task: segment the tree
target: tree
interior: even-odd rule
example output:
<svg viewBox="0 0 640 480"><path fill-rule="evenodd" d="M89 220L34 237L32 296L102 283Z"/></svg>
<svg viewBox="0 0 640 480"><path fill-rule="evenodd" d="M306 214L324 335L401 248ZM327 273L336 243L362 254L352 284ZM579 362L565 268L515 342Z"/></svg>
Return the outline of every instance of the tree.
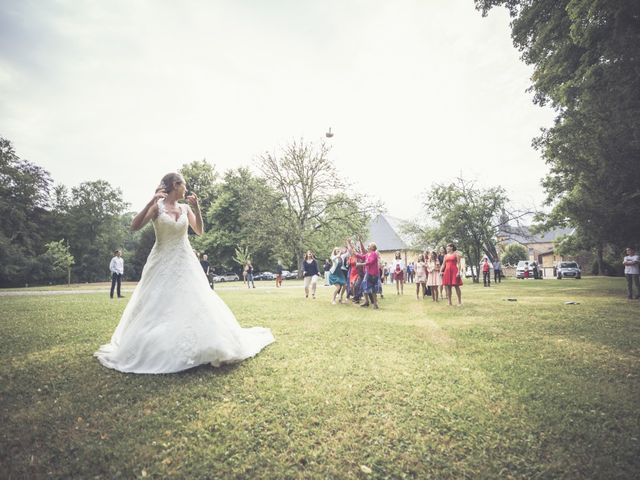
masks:
<svg viewBox="0 0 640 480"><path fill-rule="evenodd" d="M517 243L511 243L506 247L503 255L501 260L503 264L508 265L517 265L518 261L528 260L527 250L524 246Z"/></svg>
<svg viewBox="0 0 640 480"><path fill-rule="evenodd" d="M207 231L210 226L207 220L207 213L215 201L216 195L217 184L219 177L218 173L215 171L215 167L204 159L200 161L194 161L188 164L183 165L180 171L186 182L188 190L197 194L203 218L204 227Z"/></svg>
<svg viewBox="0 0 640 480"><path fill-rule="evenodd" d="M71 282L71 267L74 263L74 257L71 255L69 247L63 239L59 241L50 242L46 244L47 251L44 254L40 256L40 262L47 273L48 280L57 280L66 277L69 286Z"/></svg>
<svg viewBox="0 0 640 480"><path fill-rule="evenodd" d="M540 105L549 104L558 112L553 126L545 130L533 143L550 167L550 172L543 182L547 195L546 203L552 207L551 215L539 219L545 228L571 224L583 233L579 236L597 253L598 263L602 263L607 244L622 246L636 241L640 236L640 187L634 174L640 153L640 2L633 0L604 1L600 0L476 0L476 5L485 15L493 6L504 5L512 17L512 38L526 63L534 66L533 81L534 102Z"/></svg>
<svg viewBox="0 0 640 480"><path fill-rule="evenodd" d="M431 187L424 202L426 210L432 213L434 219L439 225L426 231L431 241L436 240L438 244L453 242L468 260L467 264L471 266L474 282L477 281L477 268L481 258L485 255L492 259L497 257L496 242L498 233L507 223L515 221L523 217L526 213L509 211L508 200L504 189L500 187L481 189L475 186L473 182L458 178L455 182L448 184L436 184Z"/></svg>
<svg viewBox="0 0 640 480"><path fill-rule="evenodd" d="M48 227L51 221L51 216L48 210L49 196L52 180L48 172L35 164L21 158L16 154L10 141L0 137L0 210L2 214L0 218L0 286L24 284L29 281L28 274L30 267L29 258L34 258L44 251L44 244L51 232Z"/></svg>
<svg viewBox="0 0 640 480"><path fill-rule="evenodd" d="M64 233L68 238L72 253L76 261L74 273L80 281L98 281L106 278L108 264L114 250L121 246L127 234L128 228L120 218L128 205L122 198L122 193L120 189L113 188L108 182L101 180L84 182L71 189L71 197L68 201L68 210L66 214L66 220L68 231Z"/></svg>
<svg viewBox="0 0 640 480"><path fill-rule="evenodd" d="M210 228L201 237L192 239L193 246L200 251L207 252L213 265L224 270L237 270L233 258L237 250L252 252L254 266L266 266L272 263L278 258L291 256L282 240L287 232L283 220L284 211L279 194L266 184L265 180L252 174L246 167L227 171L217 190L217 197L206 215Z"/></svg>
<svg viewBox="0 0 640 480"><path fill-rule="evenodd" d="M285 243L294 255L300 276L302 272L302 260L304 251L320 237L329 235L331 230L339 226L346 226L353 229L348 233L354 233L368 222L369 217L380 209L379 205L373 204L361 195L353 194L347 197L344 193L348 187L336 170L328 156L329 148L323 141L318 145L300 140L287 145L280 154L267 152L259 158L259 167L267 181L281 196L284 206L284 215L283 220L286 226ZM345 243L343 237L338 244Z"/></svg>

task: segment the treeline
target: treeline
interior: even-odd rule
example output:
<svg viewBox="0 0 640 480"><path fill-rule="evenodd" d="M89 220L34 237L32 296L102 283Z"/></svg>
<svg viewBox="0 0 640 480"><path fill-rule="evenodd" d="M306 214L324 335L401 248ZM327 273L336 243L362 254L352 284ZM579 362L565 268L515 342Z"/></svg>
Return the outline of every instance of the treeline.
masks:
<svg viewBox="0 0 640 480"><path fill-rule="evenodd" d="M350 189L350 195L343 194L348 188L328 158L328 149L325 144L316 145L299 141L287 146L282 152L265 154L259 160L260 174L255 174L246 168L233 169L221 176L207 161L196 161L183 165L180 171L186 179L189 188L199 195L206 232L200 237L189 235L195 251L205 252L218 271L240 271L240 262L250 258L257 270L273 269L279 260L289 269L299 269L304 250L310 249L325 257L334 245L342 244L346 235L356 233L365 235L370 216L380 210L378 205ZM113 251L118 248L124 251L126 280L138 280L156 236L151 225L139 232L131 232L129 227L134 214L124 200L122 191L103 180L87 181L75 187L56 185L48 172L34 163L18 156L9 140L0 137L0 251L0 287L55 283L104 281L109 278L108 265ZM156 184L148 187L151 196Z"/></svg>
<svg viewBox="0 0 640 480"><path fill-rule="evenodd" d="M640 163L640 2L636 0L599 1L591 0L475 0L476 7L485 15L496 6L506 7L510 13L513 43L522 54L523 61L534 68L531 89L536 104L552 106L557 113L553 127L544 129L534 143L551 169L542 182L547 194L546 204L551 208L551 214L538 216L541 230L561 226L576 227L576 234L561 246L564 254L593 253L597 260L596 271L607 274L609 263L619 264L623 248L640 242L640 183L637 176Z"/></svg>

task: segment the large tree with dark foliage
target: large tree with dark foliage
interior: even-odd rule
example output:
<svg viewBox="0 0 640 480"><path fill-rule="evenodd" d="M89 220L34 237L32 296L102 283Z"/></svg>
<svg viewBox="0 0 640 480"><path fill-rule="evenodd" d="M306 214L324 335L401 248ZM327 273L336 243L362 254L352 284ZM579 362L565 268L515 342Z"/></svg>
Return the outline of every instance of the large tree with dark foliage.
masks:
<svg viewBox="0 0 640 480"><path fill-rule="evenodd" d="M513 43L522 53L522 59L534 68L532 89L535 104L552 106L558 112L554 124L534 141L550 168L550 172L543 182L547 195L547 204L553 207L550 215L543 219L545 227L564 225L575 226L583 244L587 243L596 253L601 263L606 244L619 249L640 239L640 184L637 171L640 164L640 1L633 0L476 0L476 6L485 15L494 6L504 6L510 11Z"/></svg>
<svg viewBox="0 0 640 480"><path fill-rule="evenodd" d="M0 137L0 286L23 285L29 282L29 273L33 267L31 263L35 257L45 252L45 244L48 239L51 217L47 209L52 180L48 172L36 165L18 156L9 140Z"/></svg>

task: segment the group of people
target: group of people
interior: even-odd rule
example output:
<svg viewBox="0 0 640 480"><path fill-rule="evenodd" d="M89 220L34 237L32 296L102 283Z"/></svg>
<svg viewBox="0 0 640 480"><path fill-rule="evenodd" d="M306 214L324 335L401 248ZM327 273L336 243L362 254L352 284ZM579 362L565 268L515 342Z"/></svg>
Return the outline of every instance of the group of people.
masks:
<svg viewBox="0 0 640 480"><path fill-rule="evenodd" d="M372 305L374 309L379 308L377 297L383 298L383 283L388 274L396 286L396 295L404 295L404 289L406 269L400 252L396 252L394 260L390 262L383 262L373 241L366 248L360 240L358 245L354 245L351 239L347 239L344 246L334 248L330 259L326 260L324 265L325 285L335 286L331 300L332 304L349 302L366 307ZM440 256L435 250L428 250L418 256L413 265L416 285L416 298L421 299L430 296L435 303L444 297L452 306L452 291L455 290L459 306L461 302L461 258L453 243L442 248ZM316 297L317 282L320 275L319 265L313 252L308 250L303 261L303 273L305 292L305 297Z"/></svg>
<svg viewBox="0 0 640 480"><path fill-rule="evenodd" d="M496 258L492 263L489 258L485 256L482 261L480 268L482 272L483 276L483 287L491 287L491 273L493 269L494 283L501 283L502 273L502 267L499 258Z"/></svg>

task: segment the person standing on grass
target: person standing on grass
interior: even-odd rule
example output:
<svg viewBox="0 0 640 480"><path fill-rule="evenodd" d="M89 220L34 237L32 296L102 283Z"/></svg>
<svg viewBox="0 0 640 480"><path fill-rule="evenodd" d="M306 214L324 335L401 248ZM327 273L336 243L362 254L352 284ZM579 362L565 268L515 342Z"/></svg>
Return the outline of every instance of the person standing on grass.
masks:
<svg viewBox="0 0 640 480"><path fill-rule="evenodd" d="M438 262L441 268L444 264L444 257L446 254L446 247L440 247L438 254ZM446 293L446 289L443 291L444 286L442 282L441 280L439 289L440 291L440 296L443 300L447 298Z"/></svg>
<svg viewBox="0 0 640 480"><path fill-rule="evenodd" d="M276 287L278 288L282 286L282 282L283 268L281 261L278 261L276 268Z"/></svg>
<svg viewBox="0 0 640 480"><path fill-rule="evenodd" d="M497 255L493 263L494 279L494 284L499 283L501 283L501 263L498 256Z"/></svg>
<svg viewBox="0 0 640 480"><path fill-rule="evenodd" d="M418 301L424 296L426 291L427 271L424 255L420 254L415 265L416 273L415 277L416 289L416 295Z"/></svg>
<svg viewBox="0 0 640 480"><path fill-rule="evenodd" d="M186 197L188 204L182 203L186 193L186 182L180 173L169 173L163 177L152 198L131 222L131 231L141 230L148 222L154 223L155 243L148 257L139 281L108 344L102 345L94 354L103 366L123 372L146 374L175 373L205 364L216 366L238 362L254 356L275 339L268 328L242 328L229 308L217 294L211 291L200 264L193 252L187 234L190 226L197 236L204 234L203 223L197 196L193 193Z"/></svg>
<svg viewBox="0 0 640 480"><path fill-rule="evenodd" d="M340 247L335 247L332 252L331 258L332 262L329 279L330 285L334 286L335 288L332 298L332 304L336 304L336 298L340 295L338 303L342 303L346 288L346 280L342 268L344 264L347 253L345 249Z"/></svg>
<svg viewBox="0 0 640 480"><path fill-rule="evenodd" d="M326 286L330 286L329 280L330 270L332 266L330 259L326 259L324 263L323 270L325 282L324 285Z"/></svg>
<svg viewBox="0 0 640 480"><path fill-rule="evenodd" d="M626 249L626 255L623 260L624 270L625 276L627 281L628 299L633 299L633 286L635 283L636 289L636 294L635 299L640 299L640 257L632 246Z"/></svg>
<svg viewBox="0 0 640 480"><path fill-rule="evenodd" d="M110 292L110 298L113 299L114 295L114 289L117 290L117 298L124 298L121 294L121 284L124 271L124 262L121 256L121 251L117 249L114 253L114 257L111 259L109 268L110 268L112 280Z"/></svg>
<svg viewBox="0 0 640 480"><path fill-rule="evenodd" d="M491 283L491 266L487 257L484 257L483 264L482 262L481 268L483 275L483 286L486 287L490 287Z"/></svg>
<svg viewBox="0 0 640 480"><path fill-rule="evenodd" d="M391 270L393 273L393 278L396 284L397 295L403 295L404 277L404 264L401 258L401 252L397 251L395 254L395 258L392 264Z"/></svg>
<svg viewBox="0 0 640 480"><path fill-rule="evenodd" d="M426 263L427 277L427 285L431 287L431 291L432 301L438 302L439 296L439 289L442 289L442 283L440 273L440 265L436 251L432 251L429 255L429 259Z"/></svg>
<svg viewBox="0 0 640 480"><path fill-rule="evenodd" d="M357 259L354 252L353 254L349 255L347 259L349 266L349 277L348 275L349 292L353 303L359 303L360 299L359 288L361 281L362 277L360 272L361 268L357 266Z"/></svg>
<svg viewBox="0 0 640 480"><path fill-rule="evenodd" d="M370 242L366 250L367 254L356 253L358 264L364 267L365 275L363 282L363 292L365 295L365 303L360 307L368 307L371 303L374 309L379 309L377 298L377 292L379 287L380 259L375 242ZM360 240L361 251L365 252L364 244ZM352 245L349 243L350 250L354 250Z"/></svg>
<svg viewBox="0 0 640 480"><path fill-rule="evenodd" d="M463 283L461 275L461 257L457 251L455 245L452 243L448 243L446 247L447 253L444 258L444 264L441 266L442 282L446 289L448 301L448 305L452 306L451 296L452 294L452 287L455 287L458 302L458 306L462 306L461 297L461 292L460 287Z"/></svg>
<svg viewBox="0 0 640 480"><path fill-rule="evenodd" d="M309 291L311 286L312 298L315 299L318 275L319 277L319 267L312 251L308 250L305 255L304 259L302 263L303 269L303 277L305 294L305 298L309 298Z"/></svg>
<svg viewBox="0 0 640 480"><path fill-rule="evenodd" d="M247 282L247 287L249 288L253 287L255 290L255 285L253 276L253 272L254 270L252 265L250 261L247 261L245 266Z"/></svg>

